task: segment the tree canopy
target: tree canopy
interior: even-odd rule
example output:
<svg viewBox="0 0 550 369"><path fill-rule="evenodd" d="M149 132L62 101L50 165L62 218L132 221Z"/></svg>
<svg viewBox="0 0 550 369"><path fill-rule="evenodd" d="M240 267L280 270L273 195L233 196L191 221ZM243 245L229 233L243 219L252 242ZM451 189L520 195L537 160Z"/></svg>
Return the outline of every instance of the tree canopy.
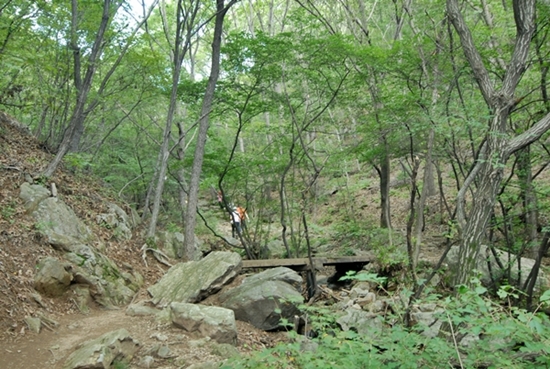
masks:
<svg viewBox="0 0 550 369"><path fill-rule="evenodd" d="M550 188L545 180L550 151L547 141L550 118L548 90L550 5L546 1L524 0L505 1L399 0L388 2L364 0L275 1L271 0L222 1L174 0L170 1L88 0L35 1L5 0L0 6L0 108L25 123L55 158L39 175L50 178L62 163L81 175L97 175L117 194L136 208L149 225L149 236L153 238L158 224L185 229L188 241L195 232L214 233L212 224L229 218L201 203L196 195L224 194L223 209L228 213L233 202L247 208L255 222L234 245L251 258L266 257L263 251L274 238L283 242L286 257L301 256L328 244L348 244L358 249L379 236L388 249L406 247L408 264L414 271L424 239L423 228L428 214L441 225L446 247L459 244L461 267L455 273L454 285L468 284L481 246L486 243L518 255L540 257L549 227L545 216ZM392 222L392 188L400 181L409 186L407 230L396 230ZM366 182L379 193L375 227L357 214L363 205L358 195ZM339 190L341 209L338 224L312 214ZM193 258L190 246L179 257ZM529 284L518 287L528 292Z"/></svg>

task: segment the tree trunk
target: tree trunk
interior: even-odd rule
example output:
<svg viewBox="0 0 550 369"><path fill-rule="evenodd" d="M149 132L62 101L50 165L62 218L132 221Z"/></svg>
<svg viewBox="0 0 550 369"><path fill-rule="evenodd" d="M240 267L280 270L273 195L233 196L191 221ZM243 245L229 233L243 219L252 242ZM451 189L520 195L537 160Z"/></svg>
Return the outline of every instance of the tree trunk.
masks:
<svg viewBox="0 0 550 369"><path fill-rule="evenodd" d="M179 200L181 209L182 219L185 220L185 216L187 209L187 196L188 194L186 181L185 170L183 165L181 165L181 168L177 171L177 175L180 188L179 191ZM182 122L177 122L179 137L177 152L177 157L179 161L183 163L185 155L186 147L186 135Z"/></svg>
<svg viewBox="0 0 550 369"><path fill-rule="evenodd" d="M49 164L43 173L44 176L51 177L70 148L73 141L73 137L76 131L83 127L83 123L85 119L85 111L84 107L88 98L88 94L91 88L97 65L97 61L102 53L104 41L104 36L111 18L111 0L104 0L103 12L101 21L88 61L88 65L84 79L81 78L81 50L77 43L78 39L77 33L78 27L78 4L77 0L72 0L72 8L71 39L70 46L73 51L74 73L74 81L77 92L76 103L68 126L65 131L63 139L54 158Z"/></svg>
<svg viewBox="0 0 550 369"><path fill-rule="evenodd" d="M185 255L188 260L192 260L194 258L196 213L198 202L198 194L206 141L209 124L209 115L211 111L215 89L219 75L220 69L220 60L221 40L224 18L228 10L237 0L231 0L226 7L223 0L216 0L217 8L212 46L212 59L210 75L203 101L199 123L199 128L190 179L188 200L184 232L184 241Z"/></svg>
<svg viewBox="0 0 550 369"><path fill-rule="evenodd" d="M530 129L514 138L507 140L507 123L510 111L515 104L514 93L526 67L529 47L535 28L535 0L513 0L513 7L517 33L515 47L503 80L501 89L496 91L490 76L474 43L472 35L462 16L457 0L447 0L447 10L450 20L458 34L466 57L471 67L481 92L493 116L487 133L485 146L480 151L480 158L464 184L466 188L472 181L473 177L480 184L473 197L472 209L467 219L461 210L457 209L459 224L462 234L459 252L459 267L455 275L455 284L469 284L488 223L494 207L496 197L500 187L506 162L511 154L535 141L550 128L550 116L545 117ZM464 201L465 188L461 188L457 197L457 206L461 206Z"/></svg>
<svg viewBox="0 0 550 369"><path fill-rule="evenodd" d="M516 153L518 166L517 173L520 189L520 197L522 201L523 210L524 242L527 246L527 253L529 257L535 259L538 255L538 247L536 246L538 239L537 229L538 227L538 209L536 192L533 186L533 178L532 173L530 147L527 147Z"/></svg>
<svg viewBox="0 0 550 369"><path fill-rule="evenodd" d="M159 153L156 167L158 170L156 180L156 184L153 197L153 207L148 232L148 237L151 238L155 235L166 176L169 155L170 153L169 146L171 135L171 130L176 109L177 103L177 95L183 59L190 46L190 40L194 25L194 20L197 12L200 5L198 1L192 2L187 9L183 9L182 0L179 0L177 4L177 29L174 44L173 57L172 87L169 106L163 135L163 139ZM168 29L168 21L162 7L161 14L165 29ZM178 251L178 257L183 257L183 250ZM168 35L166 35L168 42L170 42ZM184 39L184 31L186 33Z"/></svg>
<svg viewBox="0 0 550 369"><path fill-rule="evenodd" d="M435 192L434 186L432 157L434 138L434 131L433 127L430 131L429 135L424 174L423 185L418 205L416 216L417 217L415 225L415 243L412 257L414 269L417 266L419 258L422 241L422 234L424 227L424 212L427 198L431 195L430 191ZM416 183L412 183L412 187L416 187ZM430 181L432 184L428 185Z"/></svg>
<svg viewBox="0 0 550 369"><path fill-rule="evenodd" d="M384 136L383 141L384 151L383 156L381 159L379 175L380 185L380 202L381 206L380 223L380 228L391 228L390 195L389 197L390 187L390 159L388 150L389 150L387 142Z"/></svg>

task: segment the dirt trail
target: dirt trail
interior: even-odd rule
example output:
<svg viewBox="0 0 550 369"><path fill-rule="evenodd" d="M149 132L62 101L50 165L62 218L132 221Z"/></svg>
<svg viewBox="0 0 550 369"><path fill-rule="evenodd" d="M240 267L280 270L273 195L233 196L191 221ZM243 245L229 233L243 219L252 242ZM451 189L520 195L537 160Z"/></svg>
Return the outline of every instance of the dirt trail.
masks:
<svg viewBox="0 0 550 369"><path fill-rule="evenodd" d="M40 334L27 332L24 337L19 339L15 342L4 344L2 348L2 355L0 355L0 368L23 369L44 368L61 369L65 360L74 350L77 345L88 340L93 339L107 332L122 328L126 328L133 338L143 342L143 336L150 328L150 318L126 316L124 310L96 310L87 315L69 315L61 317L58 321L60 325L54 332L44 328Z"/></svg>
<svg viewBox="0 0 550 369"><path fill-rule="evenodd" d="M96 309L88 315L76 314L63 316L57 319L59 326L53 331L44 328L39 334L27 332L12 342L0 342L0 369L62 369L66 360L79 344L98 337L108 332L123 328L129 332L131 337L139 342L140 347L129 367L135 368L140 358L146 355L155 356L156 349L161 345L167 345L171 352L170 357L163 359L155 357L155 362L152 367L159 369L168 369L186 367L192 364L210 361L219 361L224 359L212 353L213 343L203 338L193 336L169 323L162 323L149 316L140 316L134 317L125 314L125 309L117 310L102 310ZM237 321L238 337L238 343L237 350L243 353L264 348L286 339L286 335L282 332L270 333L259 330L246 323Z"/></svg>

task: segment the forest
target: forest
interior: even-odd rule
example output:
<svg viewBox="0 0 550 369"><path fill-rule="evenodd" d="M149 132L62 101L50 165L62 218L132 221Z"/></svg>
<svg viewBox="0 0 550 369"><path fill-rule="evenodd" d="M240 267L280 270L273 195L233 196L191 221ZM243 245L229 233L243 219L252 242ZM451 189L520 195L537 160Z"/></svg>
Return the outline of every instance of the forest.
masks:
<svg viewBox="0 0 550 369"><path fill-rule="evenodd" d="M530 329L536 320L538 332L522 337L524 348L549 332L548 318L536 314L550 302L550 295L536 288L537 275L543 270L550 243L548 166L550 162L548 73L550 65L550 2L541 0L207 0L40 0L36 1L2 0L0 8L0 109L23 123L54 159L35 178L54 179L60 165L80 176L100 177L106 188L139 212L151 241L159 228L182 231L186 238L179 257L191 260L196 235L205 235L250 259L267 258L272 240L282 242L285 257L306 257L327 244L344 253L371 247L390 271L399 263L410 283L410 302L425 297L428 279L436 275L451 247L458 249L458 263L447 286L455 294L468 289L467 303L483 304L481 295L490 292L506 300L509 310L496 309L504 316L515 316ZM485 244L494 255L500 249L509 256L499 262L502 277L489 291L478 285L476 263ZM251 218L246 230L233 241L215 231L217 223L228 223L233 204L245 207ZM442 258L424 278L420 256L436 236ZM534 268L526 278L512 278L511 265L522 256L534 259ZM365 188L374 191L375 204L365 204ZM535 367L542 367L543 354L529 356ZM394 202L405 203L403 215L394 213ZM333 208L320 214L329 202Z"/></svg>

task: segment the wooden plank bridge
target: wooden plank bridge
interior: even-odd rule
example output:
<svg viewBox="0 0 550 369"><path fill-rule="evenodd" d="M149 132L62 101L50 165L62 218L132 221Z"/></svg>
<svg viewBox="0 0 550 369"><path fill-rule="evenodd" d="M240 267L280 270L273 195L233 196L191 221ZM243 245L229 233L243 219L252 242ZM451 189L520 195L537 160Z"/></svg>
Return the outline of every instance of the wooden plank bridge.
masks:
<svg viewBox="0 0 550 369"><path fill-rule="evenodd" d="M317 287L316 272L320 270L324 266L335 266L336 272L332 278L337 281L340 277L345 275L346 272L351 270L358 271L375 258L371 256L354 256L352 257L340 257L336 258L324 257L313 257L310 262L310 258L275 259L253 260L243 260L242 265L244 269L264 268L287 267L297 271L306 271L306 276L307 294L309 299L313 298L317 291Z"/></svg>
<svg viewBox="0 0 550 369"><path fill-rule="evenodd" d="M260 268L287 267L299 271L310 270L311 268L309 258L293 258L289 259L275 259L253 260L243 260L242 268ZM312 257L313 265L313 269L319 269L325 266L334 266L338 269L344 269L355 266L361 265L361 267L369 263L374 258L371 256L352 256L348 257L340 257L336 258L326 257Z"/></svg>

